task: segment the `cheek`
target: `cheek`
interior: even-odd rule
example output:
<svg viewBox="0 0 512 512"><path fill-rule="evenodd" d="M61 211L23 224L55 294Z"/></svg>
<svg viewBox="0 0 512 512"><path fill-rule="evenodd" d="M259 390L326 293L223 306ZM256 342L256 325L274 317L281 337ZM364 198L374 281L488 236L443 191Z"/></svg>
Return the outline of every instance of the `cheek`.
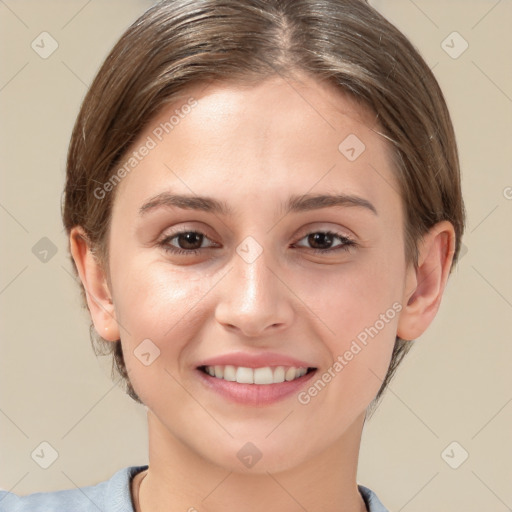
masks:
<svg viewBox="0 0 512 512"><path fill-rule="evenodd" d="M327 275L319 271L314 280L303 280L303 290L305 301L315 313L322 338L333 364L327 370L325 380L332 382L332 396L347 402L365 404L373 398L380 387L388 369L396 337L399 316L403 306L401 302L404 278L404 270L400 265L400 255L391 251L390 256L382 255L371 262L367 261L358 263Z"/></svg>
<svg viewBox="0 0 512 512"><path fill-rule="evenodd" d="M120 326L121 338L126 364L133 372L134 386L141 371L144 375L144 359L155 360L150 364L153 370L168 368L170 370L179 363L181 354L194 333L190 326L205 293L205 282L191 278L186 279L182 273L171 271L164 265L152 263L139 266L141 270L118 267L117 276L112 276L116 316ZM149 358L140 356L147 353L151 354Z"/></svg>
<svg viewBox="0 0 512 512"><path fill-rule="evenodd" d="M311 410L320 410L325 421L335 424L342 430L347 426L354 414L363 413L380 388L388 370L395 341L399 314L401 307L400 301L393 301L389 293L377 294L367 297L356 287L349 287L344 281L344 287L332 295L332 303L326 303L324 309L319 311L323 324L327 324L335 333L328 332L322 327L323 336L322 341L328 351L329 359L306 390L298 396L299 403L312 406Z"/></svg>
<svg viewBox="0 0 512 512"><path fill-rule="evenodd" d="M119 264L116 274L112 277L117 318L130 331L127 324L133 324L136 330L147 329L147 335L154 334L160 334L163 329L169 330L184 317L197 301L201 292L198 280L188 278L182 273L172 270L163 263L142 260L138 265L134 261L131 266Z"/></svg>
<svg viewBox="0 0 512 512"><path fill-rule="evenodd" d="M330 273L321 268L313 273L306 274L296 281L295 289L300 291L301 299L317 318L317 322L324 326L326 335L329 339L338 340L341 349L347 341L356 337L367 328L371 327L377 322L381 326L380 316L388 312L385 332L389 331L396 327L396 305L394 310L392 305L400 301L403 288L404 274L400 268L389 268L381 257L380 261L370 262L353 262Z"/></svg>
<svg viewBox="0 0 512 512"><path fill-rule="evenodd" d="M193 342L198 336L193 327L195 317L201 309L201 299L205 294L205 282L192 279L185 279L182 274L154 265L143 272L133 272L129 274L131 278L116 288L119 301L116 305L116 312L121 329L121 340L125 362L131 383L143 403L152 409L166 402L166 396L180 396L179 403L187 397L181 396L182 391L173 376L180 379L181 366L187 351L193 346Z"/></svg>

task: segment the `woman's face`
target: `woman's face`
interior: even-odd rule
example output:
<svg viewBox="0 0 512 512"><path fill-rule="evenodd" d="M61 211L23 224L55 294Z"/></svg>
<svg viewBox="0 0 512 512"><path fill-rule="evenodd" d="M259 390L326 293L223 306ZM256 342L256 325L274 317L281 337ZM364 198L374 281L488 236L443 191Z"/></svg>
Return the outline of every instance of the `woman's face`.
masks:
<svg viewBox="0 0 512 512"><path fill-rule="evenodd" d="M114 188L115 198L109 235L111 294L131 382L162 435L212 462L242 472L246 453L261 458L253 471L282 470L309 460L335 444L341 447L349 435L361 429L366 408L376 394L387 371L410 276L404 257L403 212L388 148L372 116L328 86L306 79L301 84L276 78L252 87L220 84L192 88L183 97L158 114L133 146L120 183Z"/></svg>

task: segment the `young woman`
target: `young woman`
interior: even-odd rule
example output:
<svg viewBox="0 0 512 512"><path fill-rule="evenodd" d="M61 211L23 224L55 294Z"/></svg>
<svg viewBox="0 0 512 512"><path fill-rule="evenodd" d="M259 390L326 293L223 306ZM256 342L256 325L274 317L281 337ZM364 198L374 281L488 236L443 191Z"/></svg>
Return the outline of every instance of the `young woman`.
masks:
<svg viewBox="0 0 512 512"><path fill-rule="evenodd" d="M4 492L0 510L84 510L155 512L174 510L385 512L376 494L355 481L362 428L412 341L422 334L436 315L450 271L457 260L464 221L457 150L449 114L436 80L419 54L399 31L362 0L170 0L156 4L127 30L105 61L83 103L70 143L63 213L71 254L99 342L108 345L130 396L148 408L149 465L123 468L106 482L84 488L18 497Z"/></svg>

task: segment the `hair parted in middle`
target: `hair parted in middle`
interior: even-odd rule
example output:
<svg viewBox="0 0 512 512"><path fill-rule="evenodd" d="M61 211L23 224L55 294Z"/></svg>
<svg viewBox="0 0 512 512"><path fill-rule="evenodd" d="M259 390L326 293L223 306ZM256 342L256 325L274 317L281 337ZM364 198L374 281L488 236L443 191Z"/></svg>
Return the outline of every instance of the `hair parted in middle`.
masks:
<svg viewBox="0 0 512 512"><path fill-rule="evenodd" d="M461 192L459 162L454 132L444 97L430 68L405 36L364 0L165 0L154 5L128 28L106 58L86 95L74 127L68 151L67 172L62 216L67 233L75 226L82 226L89 243L108 274L108 235L115 188L100 199L94 193L95 188L109 180L138 136L165 105L186 97L188 88L199 83L226 82L253 85L274 76L280 76L291 83L304 75L333 84L339 91L374 113L381 135L386 138L393 158L405 218L404 233L406 261L417 265L417 246L423 235L438 222L448 219L455 227L456 243L452 269L457 261L465 216ZM91 324L91 336L97 353L113 353L113 364L124 380L129 396L140 402L129 380L124 362L120 340L113 343L102 339ZM377 403L399 364L411 345L411 341L396 337L389 369L373 404ZM82 298L86 306L85 293L82 284Z"/></svg>

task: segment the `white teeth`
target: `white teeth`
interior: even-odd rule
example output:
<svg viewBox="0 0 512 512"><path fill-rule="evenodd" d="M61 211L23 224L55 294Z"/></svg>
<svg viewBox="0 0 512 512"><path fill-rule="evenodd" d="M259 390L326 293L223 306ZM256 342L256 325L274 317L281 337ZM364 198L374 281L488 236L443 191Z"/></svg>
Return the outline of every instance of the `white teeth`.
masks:
<svg viewBox="0 0 512 512"><path fill-rule="evenodd" d="M290 381L295 379L296 375L296 368L292 367L288 368L285 374L285 377L286 381Z"/></svg>
<svg viewBox="0 0 512 512"><path fill-rule="evenodd" d="M236 381L236 369L233 365L228 365L224 367L224 380L231 381Z"/></svg>
<svg viewBox="0 0 512 512"><path fill-rule="evenodd" d="M303 376L307 373L307 368L287 367L280 366L276 367L262 367L258 368L238 367L231 365L223 366L219 365L209 366L204 367L206 373L213 377L242 384L256 384L263 385L281 383L294 380Z"/></svg>
<svg viewBox="0 0 512 512"><path fill-rule="evenodd" d="M283 367L281 366L274 368L274 382L284 382L285 378L285 371Z"/></svg>
<svg viewBox="0 0 512 512"><path fill-rule="evenodd" d="M273 384L273 373L271 367L264 367L260 368L254 369L254 384Z"/></svg>
<svg viewBox="0 0 512 512"><path fill-rule="evenodd" d="M253 384L254 382L254 371L250 368L243 367L239 367L236 371L236 382L241 383L249 384Z"/></svg>

